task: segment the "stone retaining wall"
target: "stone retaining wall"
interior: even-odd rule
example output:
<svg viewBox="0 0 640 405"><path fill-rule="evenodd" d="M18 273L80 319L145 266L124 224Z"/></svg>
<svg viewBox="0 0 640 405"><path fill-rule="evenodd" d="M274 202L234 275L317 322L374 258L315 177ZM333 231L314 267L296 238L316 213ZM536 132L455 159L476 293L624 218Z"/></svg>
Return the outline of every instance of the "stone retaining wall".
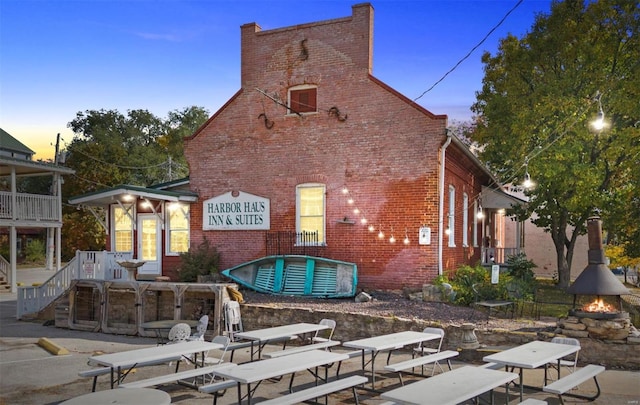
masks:
<svg viewBox="0 0 640 405"><path fill-rule="evenodd" d="M446 332L442 350L461 350L460 360L481 362L483 356L489 352L515 346L535 340L549 341L556 334L547 332L516 332L499 329L476 329L475 334L480 345L477 349L464 348L462 325L445 324L392 317L376 317L364 314L334 312L295 308L278 308L261 305L246 304L241 306L243 326L245 330L258 329L298 322L316 323L325 318L334 319L337 324L333 339L346 341L406 330L420 330L429 326L442 327ZM608 368L619 368L640 370L640 344L627 343L623 341L607 342L590 338L580 338L581 346L579 361L581 365L586 363L601 364Z"/></svg>

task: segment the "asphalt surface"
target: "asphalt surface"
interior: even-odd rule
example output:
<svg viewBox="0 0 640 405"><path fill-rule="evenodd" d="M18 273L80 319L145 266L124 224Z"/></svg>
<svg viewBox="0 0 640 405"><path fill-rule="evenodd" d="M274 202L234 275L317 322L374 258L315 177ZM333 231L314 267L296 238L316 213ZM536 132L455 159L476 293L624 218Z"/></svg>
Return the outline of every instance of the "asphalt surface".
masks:
<svg viewBox="0 0 640 405"><path fill-rule="evenodd" d="M0 296L0 405L38 404L54 405L91 391L91 379L78 377L78 371L89 369L88 357L94 354L116 352L156 345L156 339L69 330L44 325L40 322L16 321L16 295L4 291ZM602 393L593 404L640 404L640 371L607 370L598 377ZM173 403L193 405L213 403L213 397L180 385L166 385L158 388L170 393ZM286 392L288 387L288 378L278 382L263 382L256 392L256 400L276 397ZM51 273L40 269L18 270L18 281L28 285L46 280ZM132 381L170 372L174 369L165 365L138 368L126 381ZM527 389L524 398L534 398L546 401L550 404L560 404L557 397L546 393ZM66 349L69 354L56 356L37 344L41 338L46 338L58 347ZM542 370L525 370L524 379L527 384L542 385ZM396 375L386 374L378 379L382 391L399 386ZM383 402L376 393L358 390L361 404L378 404ZM330 397L329 404L354 404L350 390ZM342 364L341 375L360 372L360 360L356 358ZM217 401L221 405L237 403L236 390L230 390ZM314 379L307 373L298 373L295 380L296 385L311 384ZM596 391L592 379L573 392L590 394ZM243 362L249 359L248 350L235 352L234 362ZM99 377L98 390L109 390L108 376ZM520 402L513 386L509 392L508 404L516 404ZM498 388L496 392L496 403L505 403L505 388ZM567 397L565 404L580 404L586 401ZM410 353L401 353L393 358L399 361L409 358ZM466 364L453 361L453 368ZM278 350L275 346L265 350Z"/></svg>

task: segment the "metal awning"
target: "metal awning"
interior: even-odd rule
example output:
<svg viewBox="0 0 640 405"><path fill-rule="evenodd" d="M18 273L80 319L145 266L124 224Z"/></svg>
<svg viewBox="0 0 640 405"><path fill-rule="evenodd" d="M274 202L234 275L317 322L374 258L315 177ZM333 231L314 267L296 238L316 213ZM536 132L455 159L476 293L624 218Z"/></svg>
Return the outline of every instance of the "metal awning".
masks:
<svg viewBox="0 0 640 405"><path fill-rule="evenodd" d="M140 198L152 200L175 202L197 202L197 194L189 191L176 191L160 190L156 188L151 188L128 185L120 185L115 187L105 189L73 197L69 199L69 203L73 205L78 205L102 207L118 202L124 202Z"/></svg>
<svg viewBox="0 0 640 405"><path fill-rule="evenodd" d="M490 188L483 185L482 190L481 203L483 208L494 209L508 209L513 206L526 205L527 201L511 194L501 189Z"/></svg>

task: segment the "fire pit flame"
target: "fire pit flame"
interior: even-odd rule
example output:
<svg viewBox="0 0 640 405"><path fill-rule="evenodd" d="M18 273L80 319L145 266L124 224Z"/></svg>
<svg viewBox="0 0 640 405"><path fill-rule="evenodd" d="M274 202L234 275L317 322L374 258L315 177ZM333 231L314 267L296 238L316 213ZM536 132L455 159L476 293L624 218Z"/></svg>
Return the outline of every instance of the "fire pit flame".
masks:
<svg viewBox="0 0 640 405"><path fill-rule="evenodd" d="M581 309L586 312L616 312L616 309L611 305L604 302L602 298L597 299L591 303L587 304Z"/></svg>

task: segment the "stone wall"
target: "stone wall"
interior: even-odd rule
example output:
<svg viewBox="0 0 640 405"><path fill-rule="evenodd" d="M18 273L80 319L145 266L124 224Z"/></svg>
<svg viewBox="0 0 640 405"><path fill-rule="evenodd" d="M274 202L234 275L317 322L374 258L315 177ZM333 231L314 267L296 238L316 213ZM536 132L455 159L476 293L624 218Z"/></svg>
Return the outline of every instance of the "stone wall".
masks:
<svg viewBox="0 0 640 405"><path fill-rule="evenodd" d="M516 332L499 329L476 329L475 334L480 346L476 349L464 349L462 325L447 325L438 323L392 317L376 317L364 314L317 311L298 308L294 309L245 304L242 308L243 328L247 330L264 328L297 322L317 323L324 318L336 319L337 326L334 335L335 340L346 341L406 330L420 330L429 326L442 327L446 331L443 349L454 350L461 350L459 360L482 362L482 357L489 352L519 345L535 340L550 341L556 334L548 332ZM579 357L579 364L593 363L603 365L608 368L620 368L640 370L640 344L626 343L621 341L607 342L590 338L580 338L581 346Z"/></svg>

